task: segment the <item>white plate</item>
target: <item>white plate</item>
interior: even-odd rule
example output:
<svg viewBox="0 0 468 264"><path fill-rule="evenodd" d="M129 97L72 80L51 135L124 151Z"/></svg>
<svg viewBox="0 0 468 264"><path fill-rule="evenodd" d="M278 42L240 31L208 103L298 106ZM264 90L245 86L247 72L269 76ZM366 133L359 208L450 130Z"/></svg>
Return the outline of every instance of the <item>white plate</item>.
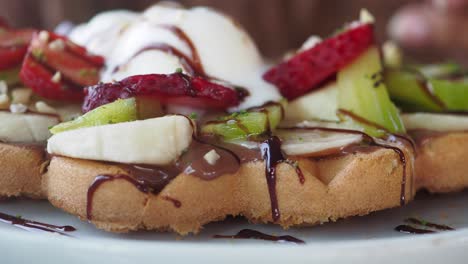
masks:
<svg viewBox="0 0 468 264"><path fill-rule="evenodd" d="M316 227L291 229L286 231L274 226L252 225L237 218L209 225L200 235L182 238L170 233L141 232L126 234L110 234L95 229L92 225L81 221L54 208L44 201L13 200L0 202L0 212L16 215L20 215L24 218L60 225L71 225L79 229L70 237L39 232L29 232L7 224L0 223L0 263L81 263L135 263L139 262L154 263L255 263L369 263L467 263L468 249L468 192L458 194L430 196L421 194L418 199L407 207L379 212L363 217L356 217ZM276 235L291 235L306 241L306 245L301 245L254 240L223 240L211 238L215 234L234 234L242 228L250 228ZM420 217L426 220L455 227L456 231L425 235L411 235L395 232L392 228L403 223L404 219L413 216Z"/></svg>

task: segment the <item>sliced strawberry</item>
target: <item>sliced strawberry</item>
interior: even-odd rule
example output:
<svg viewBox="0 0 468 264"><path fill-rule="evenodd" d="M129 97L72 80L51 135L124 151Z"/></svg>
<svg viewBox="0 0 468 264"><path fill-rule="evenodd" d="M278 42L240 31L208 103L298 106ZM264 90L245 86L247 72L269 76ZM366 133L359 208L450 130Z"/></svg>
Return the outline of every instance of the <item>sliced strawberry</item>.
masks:
<svg viewBox="0 0 468 264"><path fill-rule="evenodd" d="M23 83L32 88L35 93L45 98L53 100L64 101L79 101L83 99L84 93L82 88L70 83L58 82L52 81L54 73L35 60L29 55L27 55L20 72L20 78L22 79Z"/></svg>
<svg viewBox="0 0 468 264"><path fill-rule="evenodd" d="M20 77L24 84L32 88L37 94L49 99L71 101L78 101L84 97L83 87L93 85L99 82L99 73L104 64L104 58L88 54L86 49L73 43L66 38L52 33L44 31L38 34L35 34L31 42L20 73Z"/></svg>
<svg viewBox="0 0 468 264"><path fill-rule="evenodd" d="M102 67L104 64L104 58L101 56L90 54L85 48L74 43L70 41L63 37L61 38L66 41L67 45L66 44L67 51L77 56L98 67Z"/></svg>
<svg viewBox="0 0 468 264"><path fill-rule="evenodd" d="M4 48L0 47L0 70L5 70L10 69L20 64L21 64L22 61L27 51L27 46L22 46L24 47L18 47Z"/></svg>
<svg viewBox="0 0 468 264"><path fill-rule="evenodd" d="M172 74L153 74L132 76L118 82L95 85L87 88L85 100L83 106L83 112L87 112L95 108L105 104L110 103L120 98L124 99L137 96L153 97L159 102L166 104L173 104L186 105L200 108L221 109L226 109L238 105L242 99L242 95L235 90L209 81L201 77L193 77L180 73Z"/></svg>
<svg viewBox="0 0 468 264"><path fill-rule="evenodd" d="M311 90L318 87L322 82L331 77L340 69L354 60L369 47L373 44L374 40L373 28L372 24L362 24L350 28L343 32L319 43L313 47L296 55L290 59L274 67L264 74L263 78L267 81L277 86L283 96L291 100L305 94Z"/></svg>
<svg viewBox="0 0 468 264"><path fill-rule="evenodd" d="M32 38L32 37L35 32L35 30L31 29L21 29L17 30L13 29L3 28L0 27L0 47L5 48L9 47L22 46L28 46Z"/></svg>
<svg viewBox="0 0 468 264"><path fill-rule="evenodd" d="M28 29L21 30L17 30L1 27L0 28L0 70L10 69L11 68L20 65L27 51L27 48L31 40L34 30Z"/></svg>

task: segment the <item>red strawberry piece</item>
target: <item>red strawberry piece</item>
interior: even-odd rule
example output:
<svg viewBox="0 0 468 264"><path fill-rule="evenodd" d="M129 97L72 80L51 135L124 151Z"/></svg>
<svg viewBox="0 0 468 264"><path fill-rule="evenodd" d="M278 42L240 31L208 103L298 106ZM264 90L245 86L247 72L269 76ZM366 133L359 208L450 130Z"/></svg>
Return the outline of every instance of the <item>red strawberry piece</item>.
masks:
<svg viewBox="0 0 468 264"><path fill-rule="evenodd" d="M199 108L220 109L226 109L237 105L241 102L242 97L236 90L211 82L201 77L193 77L180 73L172 74L154 74L131 76L119 82L100 84L86 88L86 95L83 107L83 112L87 112L95 108L105 104L110 103L120 98L141 97L139 96L151 97L164 104L171 104L186 105Z"/></svg>
<svg viewBox="0 0 468 264"><path fill-rule="evenodd" d="M27 48L31 40L34 30L30 29L16 30L4 27L0 27L0 70L4 70L12 68L20 65L27 51Z"/></svg>
<svg viewBox="0 0 468 264"><path fill-rule="evenodd" d="M88 54L86 49L73 43L66 38L50 32L43 32L34 35L23 63L20 75L21 79L25 85L29 86L37 94L48 99L70 101L80 101L84 96L84 87L95 84L99 82L99 73L104 64L104 58Z"/></svg>
<svg viewBox="0 0 468 264"><path fill-rule="evenodd" d="M350 63L371 46L374 42L373 24L362 24L351 28L330 38L326 39L309 49L299 53L290 59L274 67L265 73L263 77L265 80L277 86L283 96L291 100L303 95L317 87L323 82L334 75L339 70Z"/></svg>
<svg viewBox="0 0 468 264"><path fill-rule="evenodd" d="M54 73L40 63L33 59L28 55L24 62L20 72L20 76L24 84L30 87L37 94L48 99L60 101L79 101L83 99L84 93L82 88L72 83L64 83L64 81L56 82L52 81Z"/></svg>

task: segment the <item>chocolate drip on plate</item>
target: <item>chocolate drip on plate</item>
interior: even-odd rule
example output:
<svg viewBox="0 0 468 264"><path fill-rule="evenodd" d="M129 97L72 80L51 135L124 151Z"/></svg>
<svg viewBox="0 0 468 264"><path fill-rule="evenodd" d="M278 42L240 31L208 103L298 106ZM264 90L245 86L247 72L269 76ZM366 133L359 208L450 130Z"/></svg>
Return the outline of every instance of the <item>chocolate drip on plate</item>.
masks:
<svg viewBox="0 0 468 264"><path fill-rule="evenodd" d="M3 213L0 212L0 222L1 222L13 225L25 230L32 231L37 230L45 232L53 233L57 233L63 235L67 235L63 232L72 232L76 230L73 226L69 226L67 225L63 226L59 226L40 222L31 220L23 219L22 217L14 216Z"/></svg>
<svg viewBox="0 0 468 264"><path fill-rule="evenodd" d="M435 231L424 229L417 228L409 225L400 225L396 227L395 226L395 231L403 233L412 234L424 234L435 233Z"/></svg>
<svg viewBox="0 0 468 264"><path fill-rule="evenodd" d="M426 221L416 218L408 218L404 220L406 221L405 222L412 224L414 224L432 228L442 231L451 231L455 230L455 229L447 225L444 225Z"/></svg>
<svg viewBox="0 0 468 264"><path fill-rule="evenodd" d="M243 229L236 234L234 235L215 235L214 238L221 239L256 239L269 241L282 242L289 242L299 244L305 244L305 242L304 241L289 235L277 236L275 236L263 233L262 232L250 229Z"/></svg>

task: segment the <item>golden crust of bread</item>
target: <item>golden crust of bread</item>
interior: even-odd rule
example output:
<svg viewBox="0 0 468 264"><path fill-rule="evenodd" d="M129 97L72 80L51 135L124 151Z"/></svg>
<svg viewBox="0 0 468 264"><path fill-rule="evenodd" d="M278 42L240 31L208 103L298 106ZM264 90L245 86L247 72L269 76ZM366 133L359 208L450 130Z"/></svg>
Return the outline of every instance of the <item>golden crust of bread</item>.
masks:
<svg viewBox="0 0 468 264"><path fill-rule="evenodd" d="M417 189L426 189L431 192L439 193L459 191L468 187L468 132L452 132L425 139L423 144L418 149L418 155L415 161L415 181Z"/></svg>
<svg viewBox="0 0 468 264"><path fill-rule="evenodd" d="M38 146L31 146L14 144L0 143L0 162L1 166L0 175L0 197L16 197L23 196L33 198L45 198L41 188L41 180L42 176L41 171L44 167L45 157L45 151Z"/></svg>
<svg viewBox="0 0 468 264"><path fill-rule="evenodd" d="M243 164L237 173L223 175L213 180L207 181L191 175L181 174L172 181L158 195L140 192L134 185L124 180L115 180L106 182L97 189L93 199L92 222L99 228L116 232L124 232L141 229L154 230L172 230L180 234L197 233L205 223L223 219L229 215L241 215L254 222L272 222L270 198L266 181L264 162L251 162ZM294 168L287 164L279 164L277 168L277 184L276 188L281 216L277 223L286 228L295 225L310 225L355 215L364 215L374 211L399 206L403 167L394 151L382 148L368 153L357 153L338 158L316 161L305 159L298 160L305 177L305 183L301 184ZM86 220L87 194L90 185L98 175L128 174L118 166L98 162L60 157L53 157L48 172L44 175L43 184L50 202L55 206ZM408 202L413 196L412 172L413 168L412 162L407 163L407 182L405 191ZM179 208L166 198L176 199L182 203ZM412 154L405 150L407 159L411 161Z"/></svg>

